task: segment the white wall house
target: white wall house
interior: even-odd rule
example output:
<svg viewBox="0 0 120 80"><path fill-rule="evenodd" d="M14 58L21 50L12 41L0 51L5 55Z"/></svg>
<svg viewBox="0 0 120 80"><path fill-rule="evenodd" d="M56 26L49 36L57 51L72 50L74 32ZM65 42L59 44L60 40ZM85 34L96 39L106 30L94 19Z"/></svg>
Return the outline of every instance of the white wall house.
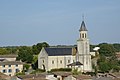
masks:
<svg viewBox="0 0 120 80"><path fill-rule="evenodd" d="M38 56L38 68L43 69L47 70L45 71L50 71L51 69L58 68L67 68L68 66L67 65L73 62L75 62L75 56L72 55L74 51L73 52L73 48L42 48L42 49L39 55Z"/></svg>
<svg viewBox="0 0 120 80"><path fill-rule="evenodd" d="M23 68L23 63L19 61L16 61L16 59L17 55L0 55L0 72L5 74L9 76L13 76L18 72L22 72Z"/></svg>
<svg viewBox="0 0 120 80"><path fill-rule="evenodd" d="M18 61L2 61L4 62L0 62L0 72L10 76L14 76L17 72L22 72L23 68L23 63Z"/></svg>
<svg viewBox="0 0 120 80"><path fill-rule="evenodd" d="M55 47L57 48L42 48L42 49L38 56L38 68L42 69L46 69L46 71L48 71L55 68L67 68L65 67L78 68L83 72L87 72L90 71L88 72L92 71L91 60L90 48L88 35L87 33L88 31L85 25L84 21L82 21L82 23L80 27L79 34L79 39L77 41L77 50L75 47L73 48L66 48L68 47L61 48ZM75 54L74 56L72 55ZM74 50L76 49L76 51Z"/></svg>

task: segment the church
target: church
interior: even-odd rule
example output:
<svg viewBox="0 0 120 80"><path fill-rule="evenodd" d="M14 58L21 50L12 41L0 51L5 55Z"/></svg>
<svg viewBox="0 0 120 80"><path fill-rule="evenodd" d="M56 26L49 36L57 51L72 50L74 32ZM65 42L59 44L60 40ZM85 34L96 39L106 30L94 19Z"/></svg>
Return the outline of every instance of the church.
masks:
<svg viewBox="0 0 120 80"><path fill-rule="evenodd" d="M77 47L56 47L42 48L42 49L39 54L38 57L38 68L41 69L45 69L46 71L50 71L51 69L60 68L78 68L78 70L80 70L82 72L90 72L92 71L91 56L90 51L90 47L88 35L87 33L88 31L87 29L84 21L82 21L79 31L79 37L77 41Z"/></svg>

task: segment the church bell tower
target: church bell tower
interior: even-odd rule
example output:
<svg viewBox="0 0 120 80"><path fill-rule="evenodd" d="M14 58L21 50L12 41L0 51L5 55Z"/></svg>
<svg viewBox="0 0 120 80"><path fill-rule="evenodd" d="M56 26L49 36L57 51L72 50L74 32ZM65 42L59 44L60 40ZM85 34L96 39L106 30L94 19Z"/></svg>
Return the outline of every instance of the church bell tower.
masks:
<svg viewBox="0 0 120 80"><path fill-rule="evenodd" d="M88 36L87 31L88 33L88 31L85 24L84 20L83 20L80 27L79 34L79 39L77 41L77 47L79 60L83 65L83 72L91 72L92 70L91 61L90 48Z"/></svg>

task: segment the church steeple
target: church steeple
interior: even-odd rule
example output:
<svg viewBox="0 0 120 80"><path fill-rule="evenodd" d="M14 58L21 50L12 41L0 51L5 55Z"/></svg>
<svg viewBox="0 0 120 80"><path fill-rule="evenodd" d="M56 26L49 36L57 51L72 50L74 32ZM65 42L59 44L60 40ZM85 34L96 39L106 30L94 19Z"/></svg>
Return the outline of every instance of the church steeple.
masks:
<svg viewBox="0 0 120 80"><path fill-rule="evenodd" d="M80 30L80 39L87 39L88 35L87 36L87 31L88 31L85 25L84 19L81 24L80 28L79 32Z"/></svg>
<svg viewBox="0 0 120 80"><path fill-rule="evenodd" d="M88 38L88 34L87 35L88 31L85 24L84 19L82 20L82 23L81 22L80 29L79 29L79 35L80 35L79 39L77 41L78 58L81 63L83 64L83 72L85 71L86 72L88 71L89 72L89 71L92 71L92 65L91 65L91 55L90 54L89 38ZM83 17L84 18L84 17Z"/></svg>
<svg viewBox="0 0 120 80"><path fill-rule="evenodd" d="M82 21L81 26L79 31L87 31L87 29L85 25L84 21Z"/></svg>

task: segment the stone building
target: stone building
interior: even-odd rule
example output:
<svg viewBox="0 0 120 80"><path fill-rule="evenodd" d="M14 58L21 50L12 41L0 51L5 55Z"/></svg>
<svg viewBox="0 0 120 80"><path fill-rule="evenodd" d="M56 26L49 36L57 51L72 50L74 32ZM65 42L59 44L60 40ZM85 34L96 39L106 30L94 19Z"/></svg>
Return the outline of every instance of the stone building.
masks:
<svg viewBox="0 0 120 80"><path fill-rule="evenodd" d="M82 72L86 72L90 71L88 72L92 71L91 60L90 48L88 35L87 33L88 31L85 25L84 21L82 21L82 23L80 27L79 34L80 36L78 40L77 41L77 47L75 48L76 47L68 48L67 47L61 48L58 47L54 48L56 47L52 48L42 48L42 49L38 56L38 68L43 69L47 70L45 71L50 71L51 69L58 68L65 68L69 67L73 68L77 68Z"/></svg>

